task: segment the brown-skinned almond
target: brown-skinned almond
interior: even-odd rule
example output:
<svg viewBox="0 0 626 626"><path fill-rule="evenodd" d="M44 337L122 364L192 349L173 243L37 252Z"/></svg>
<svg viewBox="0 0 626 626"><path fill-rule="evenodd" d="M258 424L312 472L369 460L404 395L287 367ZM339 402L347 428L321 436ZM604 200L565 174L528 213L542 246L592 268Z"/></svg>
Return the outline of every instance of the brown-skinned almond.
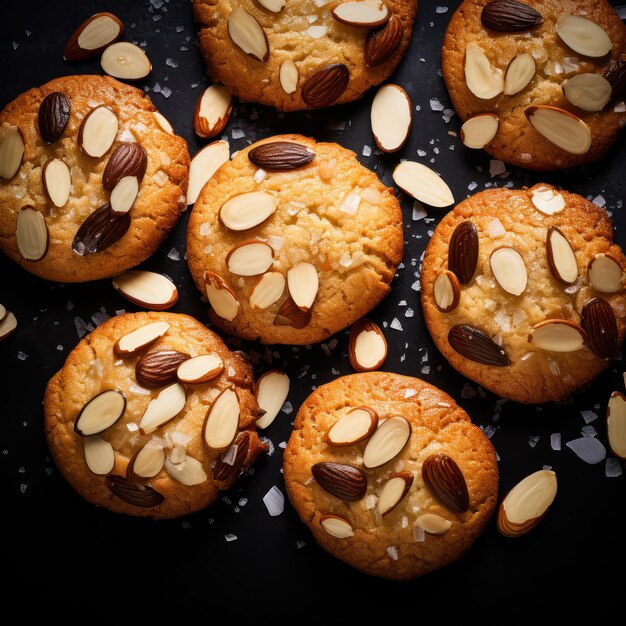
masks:
<svg viewBox="0 0 626 626"><path fill-rule="evenodd" d="M121 392L114 390L106 390L92 397L83 407L77 416L74 425L74 432L80 436L85 437L97 434L105 430L113 425L120 419L124 412L126 407L126 398Z"/></svg>
<svg viewBox="0 0 626 626"><path fill-rule="evenodd" d="M102 185L104 189L111 192L124 177L136 177L140 184L146 172L147 164L147 156L145 151L141 145L135 142L125 142L118 145L109 158L102 177Z"/></svg>
<svg viewBox="0 0 626 626"><path fill-rule="evenodd" d="M305 104L312 108L321 108L329 106L333 104L342 96L348 85L350 78L349 69L343 64L331 64L319 70L310 76L305 82L300 93Z"/></svg>
<svg viewBox="0 0 626 626"><path fill-rule="evenodd" d="M479 251L479 240L476 226L470 221L464 221L457 225L450 239L448 253L448 268L457 278L460 284L466 284L470 282L475 272L477 264Z"/></svg>
<svg viewBox="0 0 626 626"><path fill-rule="evenodd" d="M612 358L617 354L619 347L619 337L616 317L610 304L604 298L593 298L584 305L581 314L581 326L587 334L588 345L595 354L602 358Z"/></svg>
<svg viewBox="0 0 626 626"><path fill-rule="evenodd" d="M183 361L177 368L176 375L179 381L186 384L201 384L209 382L220 376L224 369L224 364L221 358L216 354L206 354L189 358Z"/></svg>
<svg viewBox="0 0 626 626"><path fill-rule="evenodd" d="M625 277L621 264L609 254L599 253L589 262L588 269L588 275L590 284L593 289L601 293L617 293L623 289Z"/></svg>
<svg viewBox="0 0 626 626"><path fill-rule="evenodd" d="M72 244L72 249L75 254L82 256L94 254L106 249L121 239L130 228L131 218L129 213L116 213L112 211L111 206L107 203L88 216L78 230Z"/></svg>
<svg viewBox="0 0 626 626"><path fill-rule="evenodd" d="M340 3L331 11L332 16L338 21L349 26L364 28L375 28L384 25L389 20L391 13L386 5L380 0L354 0Z"/></svg>
<svg viewBox="0 0 626 626"><path fill-rule="evenodd" d="M217 274L207 271L204 276L205 286L205 291L210 304L215 314L231 322L238 314L240 306L240 300L230 284Z"/></svg>
<svg viewBox="0 0 626 626"><path fill-rule="evenodd" d="M185 353L173 350L151 350L143 355L137 362L135 368L135 375L138 383L144 387L155 387L164 386L176 380L178 367L185 361L190 359L190 355Z"/></svg>
<svg viewBox="0 0 626 626"><path fill-rule="evenodd" d="M108 488L113 494L131 505L143 508L150 508L160 505L166 498L151 486L140 483L133 482L124 477L115 475L110 475L105 478L105 483Z"/></svg>
<svg viewBox="0 0 626 626"><path fill-rule="evenodd" d="M505 352L490 338L482 331L468 325L458 325L451 328L448 334L448 340L452 348L462 356L478 363L494 366L509 366L510 362Z"/></svg>
<svg viewBox="0 0 626 626"><path fill-rule="evenodd" d="M388 349L387 343L384 335L381 329L373 321L363 318L353 324L350 331L348 354L351 365L358 372L374 371L380 368L386 360Z"/></svg>
<svg viewBox="0 0 626 626"><path fill-rule="evenodd" d="M147 478L151 478L157 475L162 469L166 459L166 453L162 444L150 441L137 451L129 462L126 471L126 478L132 482L139 482Z"/></svg>
<svg viewBox="0 0 626 626"><path fill-rule="evenodd" d="M622 59L616 60L611 59L603 75L612 87L612 98L622 98L626 93L626 58Z"/></svg>
<svg viewBox="0 0 626 626"><path fill-rule="evenodd" d="M336 447L343 447L353 445L368 438L377 429L379 418L375 410L369 407L361 406L351 410L334 423L324 436L324 441L329 445Z"/></svg>
<svg viewBox="0 0 626 626"><path fill-rule="evenodd" d="M206 447L210 450L222 451L228 449L235 439L239 423L240 409L239 401L236 391L230 387L222 391L215 399L207 412L202 430L203 434L203 441Z"/></svg>
<svg viewBox="0 0 626 626"><path fill-rule="evenodd" d="M233 97L223 85L217 84L213 84L206 89L199 97L195 108L193 120L193 126L197 135L202 138L211 138L220 134L227 125L231 115L233 107Z"/></svg>
<svg viewBox="0 0 626 626"><path fill-rule="evenodd" d="M42 138L46 143L51 144L57 141L62 135L67 125L70 116L71 106L69 98L63 92L52 92L43 99L40 105L38 115L38 121L39 131Z"/></svg>
<svg viewBox="0 0 626 626"><path fill-rule="evenodd" d="M414 481L414 476L412 472L400 472L391 475L380 491L377 506L378 512L382 517L392 512L408 493Z"/></svg>
<svg viewBox="0 0 626 626"><path fill-rule="evenodd" d="M152 322L136 329L119 338L114 345L114 352L120 356L129 356L147 348L157 341L168 331L170 324L166 322Z"/></svg>
<svg viewBox="0 0 626 626"><path fill-rule="evenodd" d="M287 141L276 141L262 144L249 151L247 156L250 161L257 166L265 170L281 171L295 169L303 166L309 163L315 158L316 154L306 146L295 142Z"/></svg>
<svg viewBox="0 0 626 626"><path fill-rule="evenodd" d="M19 211L16 223L16 229L15 234L16 244L21 255L25 260L34 261L41 260L46 254L48 250L49 240L49 233L45 218L41 212L36 210L32 206L26 205Z"/></svg>
<svg viewBox="0 0 626 626"><path fill-rule="evenodd" d="M142 270L129 270L115 277L112 282L115 289L128 300L139 306L156 311L166 310L174 306L178 299L178 292L176 287L170 279L159 273Z"/></svg>
<svg viewBox="0 0 626 626"><path fill-rule="evenodd" d="M572 352L581 349L587 340L587 333L577 324L571 320L561 319L548 319L534 325L529 334L528 341L537 347L546 351L559 352Z"/></svg>
<svg viewBox="0 0 626 626"><path fill-rule="evenodd" d="M93 15L81 24L72 35L66 45L63 58L67 61L81 61L98 55L108 46L121 38L124 32L124 25L118 17L111 13L101 12Z"/></svg>
<svg viewBox="0 0 626 626"><path fill-rule="evenodd" d="M83 153L88 156L94 158L100 158L110 149L116 137L119 126L119 121L116 115L108 106L101 105L92 109L83 119L79 128L78 137L78 144Z"/></svg>
<svg viewBox="0 0 626 626"><path fill-rule="evenodd" d="M269 58L270 52L269 43L265 32L254 16L241 8L237 7L232 10L227 19L227 28L231 41L243 52L257 61L264 62Z"/></svg>
<svg viewBox="0 0 626 626"><path fill-rule="evenodd" d="M411 424L402 415L395 415L388 418L378 426L368 441L363 453L363 465L370 470L381 466L393 459L404 449L410 438L412 430Z"/></svg>
<svg viewBox="0 0 626 626"><path fill-rule="evenodd" d="M563 233L556 226L551 226L548 231L546 242L546 251L548 264L554 278L563 284L570 285L576 282L578 275L578 266L575 254L569 242Z"/></svg>
<svg viewBox="0 0 626 626"><path fill-rule="evenodd" d="M626 396L619 392L615 391L611 393L608 403L606 419L608 440L611 449L614 454L621 459L626 460Z"/></svg>
<svg viewBox="0 0 626 626"><path fill-rule="evenodd" d="M274 320L273 324L277 326L290 326L297 329L305 328L310 322L312 315L312 311L311 309L304 311L298 307L290 296L288 296L281 305Z"/></svg>
<svg viewBox="0 0 626 626"><path fill-rule="evenodd" d="M245 460L246 460L250 445L250 431L242 431L237 435L230 448L221 454L218 458L213 468L213 479L220 481L228 480L232 476L238 474L244 467ZM230 451L234 449L234 454Z"/></svg>
<svg viewBox="0 0 626 626"><path fill-rule="evenodd" d="M396 152L402 148L410 133L412 118L412 106L409 96L401 86L393 84L387 84L379 88L373 100L370 114L372 131L377 147L382 151L388 153Z"/></svg>
<svg viewBox="0 0 626 626"><path fill-rule="evenodd" d="M451 458L444 454L429 455L424 461L422 467L422 476L428 488L442 504L459 513L467 511L470 503L467 485L463 474L457 463Z"/></svg>
<svg viewBox="0 0 626 626"><path fill-rule="evenodd" d="M67 165L62 159L56 158L52 158L45 163L42 169L42 185L47 196L52 204L59 208L63 207L67 202L69 198L71 190L71 175L70 170Z"/></svg>
<svg viewBox="0 0 626 626"><path fill-rule="evenodd" d="M184 386L179 383L173 383L158 392L160 393L149 402L139 422L139 430L141 434L148 434L153 432L176 417L185 408L186 398L186 391Z"/></svg>
<svg viewBox="0 0 626 626"><path fill-rule="evenodd" d="M394 54L398 49L402 41L404 34L404 28L399 17L392 14L386 24L381 28L377 30L371 30L368 34L365 45L364 56L366 67L375 67L382 64Z"/></svg>
<svg viewBox="0 0 626 626"><path fill-rule="evenodd" d="M21 166L25 152L25 143L22 131L17 126L8 126L4 125L0 127L1 134L0 135L0 177L9 180L15 176L19 170Z"/></svg>
<svg viewBox="0 0 626 626"><path fill-rule="evenodd" d="M351 525L347 520L340 516L332 514L325 514L320 519L320 524L327 533L333 537L340 539L345 539L355 536Z"/></svg>
<svg viewBox="0 0 626 626"><path fill-rule="evenodd" d="M528 120L535 130L548 141L566 152L578 155L587 153L591 147L592 141L591 130L584 121L569 111L557 107L546 105L536 105L526 108L525 113Z"/></svg>
<svg viewBox="0 0 626 626"><path fill-rule="evenodd" d="M500 32L518 32L530 29L541 24L543 20L542 16L536 10L525 4L514 0L494 0L485 5L481 14L481 20L484 27L493 30Z"/></svg>
<svg viewBox="0 0 626 626"><path fill-rule="evenodd" d="M460 284L455 274L448 270L442 270L437 276L433 284L433 296L436 306L443 312L449 312L455 309L458 305L460 298Z"/></svg>
<svg viewBox="0 0 626 626"><path fill-rule="evenodd" d="M353 466L334 462L320 462L313 465L311 469L313 476L319 485L327 492L343 500L350 502L362 499L366 492L367 488L367 477L363 471Z"/></svg>

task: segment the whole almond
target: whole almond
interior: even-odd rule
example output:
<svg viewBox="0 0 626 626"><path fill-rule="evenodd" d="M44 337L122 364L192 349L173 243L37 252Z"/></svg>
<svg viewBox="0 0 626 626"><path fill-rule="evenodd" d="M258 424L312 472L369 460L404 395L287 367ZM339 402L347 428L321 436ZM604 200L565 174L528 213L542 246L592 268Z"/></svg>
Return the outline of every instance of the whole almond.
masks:
<svg viewBox="0 0 626 626"><path fill-rule="evenodd" d="M320 462L312 466L311 470L315 479L320 486L329 493L345 501L356 501L361 499L365 495L367 488L367 477L363 471L352 466L333 462Z"/></svg>
<svg viewBox="0 0 626 626"><path fill-rule="evenodd" d="M481 15L482 25L489 29L501 32L517 32L530 29L542 23L543 19L540 13L529 6L515 0L495 0L485 5Z"/></svg>
<svg viewBox="0 0 626 626"><path fill-rule="evenodd" d="M466 358L485 365L500 366L509 366L510 362L505 352L483 332L468 325L458 325L451 328L448 335L448 339L449 343L454 350Z"/></svg>
<svg viewBox="0 0 626 626"><path fill-rule="evenodd" d="M91 255L106 249L122 238L129 229L131 221L130 213L116 213L111 210L110 204L107 203L92 213L83 223L78 230L72 244L72 251L80 256Z"/></svg>
<svg viewBox="0 0 626 626"><path fill-rule="evenodd" d="M138 361L135 368L135 373L137 381L144 387L156 387L166 385L175 381L177 369L180 364L190 358L189 354L173 350L152 350L143 355Z"/></svg>
<svg viewBox="0 0 626 626"><path fill-rule="evenodd" d="M251 162L257 166L266 170L289 170L301 167L312 161L316 157L315 153L306 146L293 142L280 141L263 144L254 148L248 152L248 157Z"/></svg>
<svg viewBox="0 0 626 626"><path fill-rule="evenodd" d="M43 99L40 105L38 115L38 120L39 130L42 138L45 142L50 144L56 142L62 135L67 125L69 119L71 108L70 100L64 93L58 92L52 92Z"/></svg>
<svg viewBox="0 0 626 626"><path fill-rule="evenodd" d="M603 75L605 79L609 82L612 88L612 98L622 98L626 93L626 59L620 59L618 60L611 60Z"/></svg>
<svg viewBox="0 0 626 626"><path fill-rule="evenodd" d="M220 454L213 468L213 479L220 481L228 480L233 474L237 474L243 467L250 447L250 435L249 431L242 431L236 437L231 447L237 446L235 456L232 463L227 463L223 460L227 455L230 449Z"/></svg>
<svg viewBox="0 0 626 626"><path fill-rule="evenodd" d="M124 477L117 475L110 475L105 478L105 484L112 493L129 504L143 508L148 508L160 505L165 499L163 495L150 486L139 483L133 482Z"/></svg>
<svg viewBox="0 0 626 626"><path fill-rule="evenodd" d="M273 324L277 326L290 326L297 329L305 328L310 322L312 314L311 309L304 311L299 308L290 296L288 296L281 306L275 317Z"/></svg>
<svg viewBox="0 0 626 626"><path fill-rule="evenodd" d="M448 269L455 274L461 284L466 284L470 282L475 272L478 259L479 247L479 243L478 234L475 225L470 221L463 221L455 229L452 235L449 243L448 258Z"/></svg>
<svg viewBox="0 0 626 626"><path fill-rule="evenodd" d="M588 335L588 345L595 354L602 358L612 358L616 355L619 348L619 338L616 317L610 304L604 298L593 298L584 305L581 314L581 325Z"/></svg>
<svg viewBox="0 0 626 626"><path fill-rule="evenodd" d="M346 89L348 85L350 77L348 68L343 64L331 64L316 72L307 79L302 88L301 94L302 98L306 105L312 108L321 108L329 106L333 104L339 99Z"/></svg>
<svg viewBox="0 0 626 626"><path fill-rule="evenodd" d="M461 470L455 461L445 454L436 454L426 458L422 466L422 476L426 485L439 501L449 508L459 513L467 511L469 507L469 495L465 479Z"/></svg>
<svg viewBox="0 0 626 626"><path fill-rule="evenodd" d="M145 151L140 144L133 142L125 142L118 145L111 155L108 161L103 174L102 181L103 188L108 191L112 191L122 178L130 176L136 177L140 184L145 174L147 166L147 156Z"/></svg>
<svg viewBox="0 0 626 626"><path fill-rule="evenodd" d="M371 30L368 34L365 45L364 56L366 66L371 67L375 67L383 63L395 53L402 41L404 33L404 28L401 20L397 16L392 14L386 25L377 30Z"/></svg>

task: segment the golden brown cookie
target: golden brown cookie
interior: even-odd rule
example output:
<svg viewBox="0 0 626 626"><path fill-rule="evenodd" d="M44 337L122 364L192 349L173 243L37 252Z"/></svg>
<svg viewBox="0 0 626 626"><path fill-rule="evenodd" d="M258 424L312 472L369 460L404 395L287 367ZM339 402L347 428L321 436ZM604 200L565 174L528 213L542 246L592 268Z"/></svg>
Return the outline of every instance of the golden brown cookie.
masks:
<svg viewBox="0 0 626 626"><path fill-rule="evenodd" d="M402 58L410 42L417 9L417 0L398 0L349 2L307 0L286 3L282 0L194 0L194 16L200 27L199 42L209 73L214 81L222 83L241 100L270 105L284 111L318 108L359 99L365 91L389 77ZM358 27L344 22L357 19L363 25Z"/></svg>
<svg viewBox="0 0 626 626"><path fill-rule="evenodd" d="M305 344L317 342L348 326L371 310L390 290L389 285L403 256L402 213L392 190L384 186L375 174L358 163L353 152L332 143L320 143L300 135L282 135L263 140L237 153L231 161L222 166L204 187L190 217L187 238L187 253L190 269L199 290L209 298L211 321L223 331L247 339L257 339L264 343Z"/></svg>
<svg viewBox="0 0 626 626"><path fill-rule="evenodd" d="M0 247L7 255L33 274L51 280L66 282L82 282L110 276L135 266L153 253L176 223L185 207L189 165L189 156L185 140L163 129L160 115L148 97L140 90L107 77L86 75L57 78L39 88L31 89L6 106L0 114Z"/></svg>
<svg viewBox="0 0 626 626"><path fill-rule="evenodd" d="M435 230L424 257L421 278L421 299L426 323L437 347L455 369L500 396L524 403L537 403L562 400L591 381L608 366L617 353L626 333L626 295L623 289L626 258L613 239L612 223L606 211L578 195L540 184L526 190L494 189L479 193L463 201L445 216Z"/></svg>
<svg viewBox="0 0 626 626"><path fill-rule="evenodd" d="M258 407L253 391L253 371L246 358L229 351L219 337L193 318L180 314L141 312L112 318L85 337L69 355L64 366L48 383L44 403L46 436L56 464L73 488L90 502L126 514L159 518L172 518L204 508L216 500L220 491L230 488L242 470L252 463L263 449L255 429Z"/></svg>
<svg viewBox="0 0 626 626"><path fill-rule="evenodd" d="M463 121L474 118L461 132L465 144L475 148L482 147L497 159L534 170L561 169L595 161L605 154L626 122L625 87L626 57L626 29L614 9L606 0L524 0L524 4L511 0L465 0L450 20L442 48L443 75L455 109Z"/></svg>
<svg viewBox="0 0 626 626"><path fill-rule="evenodd" d="M411 579L457 560L480 535L495 508L498 486L498 471L495 452L490 442L450 396L422 380L390 373L363 373L339 378L315 390L300 408L284 456L284 477L290 500L321 546L332 555L369 574L392 579Z"/></svg>

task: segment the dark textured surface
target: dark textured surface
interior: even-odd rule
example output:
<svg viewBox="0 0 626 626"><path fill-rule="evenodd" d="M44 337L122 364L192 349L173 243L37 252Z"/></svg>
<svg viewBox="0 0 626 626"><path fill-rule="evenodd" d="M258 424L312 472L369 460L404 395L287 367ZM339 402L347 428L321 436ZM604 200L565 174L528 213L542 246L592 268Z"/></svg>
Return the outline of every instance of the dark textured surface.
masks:
<svg viewBox="0 0 626 626"><path fill-rule="evenodd" d="M288 439L295 411L314 386L351 372L347 354L347 333L340 333L328 358L323 347L268 350L255 344L243 346L271 359L257 363L257 374L273 367L286 368L292 379L291 414L282 413L264 434L274 442L274 453L256 462L254 476L246 476L228 495L208 510L171 522L130 519L92 507L75 494L54 467L44 441L41 403L46 382L78 341L74 317L89 321L94 312L137 309L118 295L108 280L82 285L58 285L37 279L2 257L0 263L3 286L0 301L17 315L18 329L0 348L2 403L0 423L0 474L4 532L0 550L2 567L12 586L3 590L3 610L15 599L24 616L37 609L72 622L90 615L129 624L132 616L154 616L162 623L177 623L192 615L206 623L259 612L266 619L279 620L289 604L301 603L303 615L324 621L370 614L374 605L391 607L393 614L421 621L434 614L449 623L454 618L490 623L541 621L548 613L604 616L621 601L619 576L608 572L626 558L623 533L626 522L625 476L606 478L604 462L587 466L564 443L578 437L585 422L579 411L593 410L600 417L591 424L606 445L605 409L611 390L624 390L622 357L571 403L538 407L496 403L496 396L461 398L464 381L436 352L423 323L415 283L419 260L435 222L412 221L412 203L403 197L407 244L404 264L389 295L371 316L381 326L397 317L403 329L383 328L391 349L384 369L422 377L453 395L478 425L497 429L491 439L500 456L501 496L528 473L550 464L558 473L559 491L553 507L537 529L514 541L498 535L493 519L474 547L458 563L410 583L394 583L363 576L321 551L288 503L282 516L270 518L261 498L276 484L283 492L280 443ZM201 145L192 132L193 108L206 79L195 39L188 1L40 1L8 3L0 23L0 107L28 88L64 74L99 72L98 59L73 65L62 62L63 45L77 24L96 11L111 10L127 24L126 40L143 42L155 69L145 84L156 105L189 142L192 155ZM626 219L623 214L626 156L623 135L605 160L591 167L540 176L515 170L507 179L489 177L489 157L481 151L467 151L448 131L460 128L455 116L447 123L429 107L429 98L438 98L447 109L450 103L438 71L441 39L455 2L422 1L411 48L392 80L403 85L420 111L415 114L410 139L398 155L360 157L391 185L391 171L400 158L412 158L436 168L451 186L457 200L488 185L529 184L545 180L594 199L601 194L616 219L618 244L626 245ZM361 154L364 145L374 146L369 125L370 91L362 101L325 111L282 115L261 107L239 106L227 129L233 151L258 138L282 132L307 132L319 139L337 141ZM185 215L161 249L143 266L173 276L181 296L174 310L208 320L184 261L167 258L172 247L184 254ZM551 450L550 434L562 433L563 450ZM429 209L428 219L439 219L443 210ZM240 128L246 136L233 141L231 132ZM236 534L238 541L226 542L226 533ZM354 589L347 601L339 590ZM450 7L447 13L436 13L437 5ZM173 91L168 99L163 96L164 86ZM528 438L540 437L533 448Z"/></svg>

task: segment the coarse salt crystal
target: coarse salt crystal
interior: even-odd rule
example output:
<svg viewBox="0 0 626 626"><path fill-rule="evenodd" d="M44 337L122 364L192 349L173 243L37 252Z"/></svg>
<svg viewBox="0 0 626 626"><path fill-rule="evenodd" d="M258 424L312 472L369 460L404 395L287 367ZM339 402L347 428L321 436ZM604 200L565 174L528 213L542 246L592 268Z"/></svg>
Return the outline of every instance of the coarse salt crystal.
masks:
<svg viewBox="0 0 626 626"><path fill-rule="evenodd" d="M592 437L583 437L567 442L566 445L582 460L589 464L597 464L606 458L606 449L602 443L597 439Z"/></svg>
<svg viewBox="0 0 626 626"><path fill-rule="evenodd" d="M580 411L580 414L587 425L598 418L598 416L595 412L588 410L583 410L585 411Z"/></svg>
<svg viewBox="0 0 626 626"><path fill-rule="evenodd" d="M305 32L307 34L311 37L317 39L322 37L326 34L327 30L326 26L322 25L312 25L307 28Z"/></svg>
<svg viewBox="0 0 626 626"><path fill-rule="evenodd" d="M377 496L372 494L371 494L366 497L364 502L364 506L366 510L369 510L375 507L377 502Z"/></svg>
<svg viewBox="0 0 626 626"><path fill-rule="evenodd" d="M498 218L496 218L490 222L489 221L488 228L488 233L491 238L497 238L505 234L506 230L501 222Z"/></svg>
<svg viewBox="0 0 626 626"><path fill-rule="evenodd" d="M390 327L395 330L401 331L404 329L403 328L398 318L394 318L391 323Z"/></svg>
<svg viewBox="0 0 626 626"><path fill-rule="evenodd" d="M494 159L490 159L489 173L492 178L498 175L500 175L506 172L506 167L503 161Z"/></svg>
<svg viewBox="0 0 626 626"><path fill-rule="evenodd" d="M268 511L269 515L273 517L278 516L284 511L284 494L274 485L266 494L263 498L263 501Z"/></svg>
<svg viewBox="0 0 626 626"><path fill-rule="evenodd" d="M594 427L590 425L585 425L581 430L581 434L585 437L593 437L597 436L597 432Z"/></svg>
<svg viewBox="0 0 626 626"><path fill-rule="evenodd" d="M413 529L413 537L415 542L423 542L425 539L425 533L424 529L414 524Z"/></svg>
<svg viewBox="0 0 626 626"><path fill-rule="evenodd" d="M133 383L129 386L129 390L134 393L136 393L142 395L151 395L151 391L134 383Z"/></svg>
<svg viewBox="0 0 626 626"><path fill-rule="evenodd" d="M347 194L339 208L339 210L348 214L352 215L356 214L361 201L361 195L353 190Z"/></svg>
<svg viewBox="0 0 626 626"><path fill-rule="evenodd" d="M413 208L412 217L413 221L417 221L421 220L427 216L427 213L423 206L419 201L415 200L413 204Z"/></svg>
<svg viewBox="0 0 626 626"><path fill-rule="evenodd" d="M166 173L161 170L158 170L152 177L153 181L160 187L162 187L167 183L169 179Z"/></svg>
<svg viewBox="0 0 626 626"><path fill-rule="evenodd" d="M362 155L365 157L370 157L372 152L372 150L370 146L366 145L364 145L362 151Z"/></svg>
<svg viewBox="0 0 626 626"><path fill-rule="evenodd" d="M258 169L255 173L254 175L254 179L256 183L260 183L261 182L265 179L267 175L266 171L262 169Z"/></svg>
<svg viewBox="0 0 626 626"><path fill-rule="evenodd" d="M176 261L180 261L180 252L175 248L173 248L168 252L167 257L170 259Z"/></svg>
<svg viewBox="0 0 626 626"><path fill-rule="evenodd" d="M394 560L398 560L398 555L397 548L393 546L391 546L387 548L387 552L392 559Z"/></svg>
<svg viewBox="0 0 626 626"><path fill-rule="evenodd" d="M379 205L382 201L382 194L374 186L370 186L363 191L361 195L363 200L368 203L374 205Z"/></svg>
<svg viewBox="0 0 626 626"><path fill-rule="evenodd" d="M405 390L404 397L405 399L408 398L415 396L417 394L417 390L412 388Z"/></svg>
<svg viewBox="0 0 626 626"><path fill-rule="evenodd" d="M443 111L445 107L444 106L437 98L431 98L430 100L430 104L431 110L436 111Z"/></svg>
<svg viewBox="0 0 626 626"><path fill-rule="evenodd" d="M561 449L561 433L552 433L550 437L550 443L552 450L556 451L560 451Z"/></svg>
<svg viewBox="0 0 626 626"><path fill-rule="evenodd" d="M612 457L606 459L605 466L605 476L609 478L613 478L621 476L623 471L622 467L622 463L620 459Z"/></svg>
<svg viewBox="0 0 626 626"><path fill-rule="evenodd" d="M227 543L228 542L236 541L238 538L235 534L231 533L227 533L224 537Z"/></svg>
<svg viewBox="0 0 626 626"><path fill-rule="evenodd" d="M529 438L528 445L532 448L536 447L537 444L540 438L540 436L538 435L529 436Z"/></svg>

